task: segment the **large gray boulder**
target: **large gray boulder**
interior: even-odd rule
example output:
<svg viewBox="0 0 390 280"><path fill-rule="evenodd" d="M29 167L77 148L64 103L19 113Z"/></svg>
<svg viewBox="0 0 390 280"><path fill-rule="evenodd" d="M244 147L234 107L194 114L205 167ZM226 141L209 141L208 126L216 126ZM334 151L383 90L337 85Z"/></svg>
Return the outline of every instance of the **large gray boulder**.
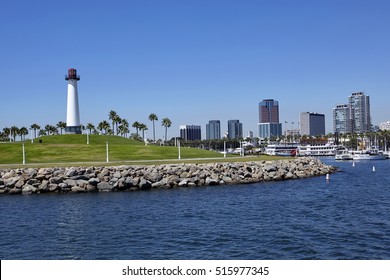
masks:
<svg viewBox="0 0 390 280"><path fill-rule="evenodd" d="M37 192L37 188L33 187L35 186L29 185L25 185L22 190L22 194L32 194Z"/></svg>
<svg viewBox="0 0 390 280"><path fill-rule="evenodd" d="M107 182L101 182L99 183L98 183L97 187L99 191L104 192L110 192L114 190L115 188L115 187L111 185Z"/></svg>
<svg viewBox="0 0 390 280"><path fill-rule="evenodd" d="M161 180L163 176L161 173L155 171L153 172L146 172L143 176L144 179L149 181L152 182L157 182Z"/></svg>
<svg viewBox="0 0 390 280"><path fill-rule="evenodd" d="M139 189L142 190L147 190L152 188L152 185L150 181L146 180L143 178L142 177L139 183Z"/></svg>

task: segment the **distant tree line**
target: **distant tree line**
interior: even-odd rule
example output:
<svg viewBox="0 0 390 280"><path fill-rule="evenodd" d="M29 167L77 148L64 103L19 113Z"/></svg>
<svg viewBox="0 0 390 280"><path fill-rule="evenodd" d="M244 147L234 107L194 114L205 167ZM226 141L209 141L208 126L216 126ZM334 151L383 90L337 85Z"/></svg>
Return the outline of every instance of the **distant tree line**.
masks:
<svg viewBox="0 0 390 280"><path fill-rule="evenodd" d="M138 121L133 122L132 126L136 132L130 135L130 126L128 120L120 117L115 111L111 110L108 115L108 121L104 120L100 122L95 126L93 123L87 123L86 127L83 124L82 129L86 131L90 134L117 135L124 137L129 137L135 139L141 140L145 139L145 133L148 129L147 125ZM15 126L3 128L0 132L0 141L25 141L27 135L31 132L30 138L36 138L41 136L62 134L66 127L66 122L60 121L55 126L49 124L42 126L36 123L32 124L30 128L24 127L19 128ZM155 123L158 119L157 114L151 113L147 119L152 122L153 130L153 139L149 141L156 143L162 143L161 139L156 142L155 133ZM167 142L168 136L168 128L171 127L172 123L169 118L163 118L161 124L165 129L165 142Z"/></svg>

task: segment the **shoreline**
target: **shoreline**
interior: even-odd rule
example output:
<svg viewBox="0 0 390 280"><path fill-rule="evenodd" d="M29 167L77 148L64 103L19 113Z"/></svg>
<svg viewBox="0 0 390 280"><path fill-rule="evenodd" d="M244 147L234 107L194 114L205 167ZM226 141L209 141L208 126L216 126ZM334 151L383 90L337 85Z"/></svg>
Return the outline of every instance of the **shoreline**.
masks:
<svg viewBox="0 0 390 280"><path fill-rule="evenodd" d="M336 168L322 163L318 158L305 157L287 160L242 162L194 163L167 164L155 165L139 165L87 167L19 168L0 169L0 194L29 194L52 193L73 193L104 192L135 191L157 189L167 189L179 187L194 187L258 183L264 181L279 181L320 176L336 172Z"/></svg>

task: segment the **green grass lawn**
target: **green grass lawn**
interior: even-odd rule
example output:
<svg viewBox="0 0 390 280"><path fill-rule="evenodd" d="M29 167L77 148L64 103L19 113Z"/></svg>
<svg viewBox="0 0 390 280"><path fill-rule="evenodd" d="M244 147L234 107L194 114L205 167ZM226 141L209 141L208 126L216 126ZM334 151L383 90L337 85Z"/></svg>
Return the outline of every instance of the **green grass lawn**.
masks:
<svg viewBox="0 0 390 280"><path fill-rule="evenodd" d="M35 139L33 144L29 141L24 142L25 150L26 163L34 165L50 164L83 163L106 163L106 144L108 141L109 153L109 163L116 163L136 161L153 161L160 162L166 160L178 159L178 147L146 145L142 142L117 136L93 135L89 135L89 145L87 145L87 135L57 135L42 137ZM0 164L5 165L10 164L22 164L23 159L22 152L22 142L14 143L0 143ZM181 158L184 160L203 158L203 162L208 162L207 158L218 158L222 161L226 160L221 153L193 148L181 147ZM242 159L235 157L236 161L241 161ZM257 158L262 161L265 158Z"/></svg>

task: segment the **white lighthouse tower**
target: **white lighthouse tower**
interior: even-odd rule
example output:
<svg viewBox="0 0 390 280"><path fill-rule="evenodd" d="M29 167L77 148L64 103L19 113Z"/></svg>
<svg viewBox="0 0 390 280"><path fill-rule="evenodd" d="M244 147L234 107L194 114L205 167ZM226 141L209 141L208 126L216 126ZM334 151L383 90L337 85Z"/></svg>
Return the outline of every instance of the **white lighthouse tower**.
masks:
<svg viewBox="0 0 390 280"><path fill-rule="evenodd" d="M67 113L66 126L65 130L67 134L81 134L82 132L80 121L79 111L78 98L77 81L80 80L80 76L77 75L77 70L72 68L68 70L68 75L66 75L64 79L68 81L67 105Z"/></svg>

